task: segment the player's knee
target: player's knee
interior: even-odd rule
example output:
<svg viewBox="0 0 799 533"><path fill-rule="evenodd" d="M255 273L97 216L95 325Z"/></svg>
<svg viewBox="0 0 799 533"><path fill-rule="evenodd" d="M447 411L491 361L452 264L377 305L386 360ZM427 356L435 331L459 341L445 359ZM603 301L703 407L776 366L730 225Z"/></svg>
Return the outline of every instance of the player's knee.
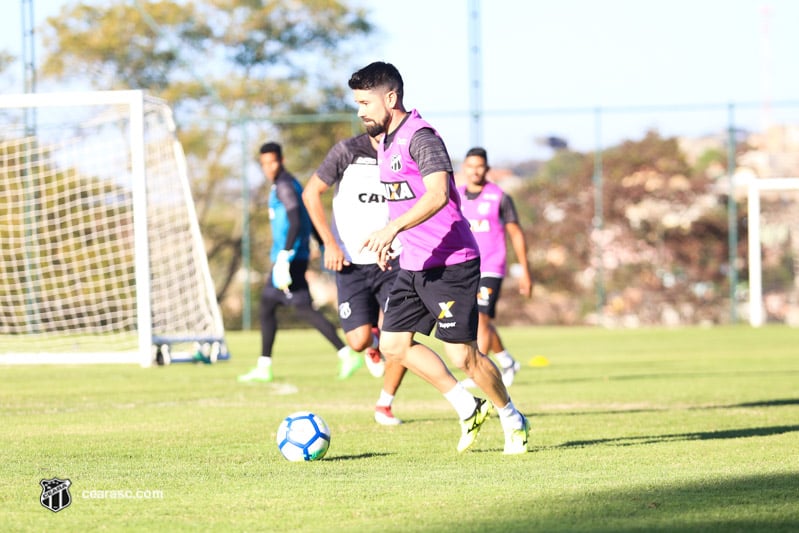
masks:
<svg viewBox="0 0 799 533"><path fill-rule="evenodd" d="M445 343L445 350L451 364L470 375L472 371L476 368L477 364L476 358L480 355L474 343Z"/></svg>
<svg viewBox="0 0 799 533"><path fill-rule="evenodd" d="M379 349L386 360L400 362L404 357L408 347L394 339L388 338L385 334L380 338Z"/></svg>
<svg viewBox="0 0 799 533"><path fill-rule="evenodd" d="M371 324L364 324L356 328L349 330L345 334L348 345L355 351L361 352L373 346L374 340Z"/></svg>
<svg viewBox="0 0 799 533"><path fill-rule="evenodd" d="M371 337L355 336L350 336L348 333L347 338L348 345L356 352L361 352L373 346Z"/></svg>

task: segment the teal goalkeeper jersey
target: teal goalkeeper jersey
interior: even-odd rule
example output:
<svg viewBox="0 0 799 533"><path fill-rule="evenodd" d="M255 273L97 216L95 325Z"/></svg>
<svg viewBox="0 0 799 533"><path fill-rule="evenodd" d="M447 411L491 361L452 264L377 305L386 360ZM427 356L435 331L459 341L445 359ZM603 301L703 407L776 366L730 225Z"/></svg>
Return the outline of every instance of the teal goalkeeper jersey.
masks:
<svg viewBox="0 0 799 533"><path fill-rule="evenodd" d="M294 259L307 260L310 254L309 246L312 229L310 218L302 201L302 185L290 174L283 170L276 178L271 188L268 201L270 222L273 240L270 257L273 264L276 260L278 252L285 249L290 249L286 245L288 239L293 233L295 235L291 248L295 251ZM294 209L298 214L299 228L291 228L290 215Z"/></svg>

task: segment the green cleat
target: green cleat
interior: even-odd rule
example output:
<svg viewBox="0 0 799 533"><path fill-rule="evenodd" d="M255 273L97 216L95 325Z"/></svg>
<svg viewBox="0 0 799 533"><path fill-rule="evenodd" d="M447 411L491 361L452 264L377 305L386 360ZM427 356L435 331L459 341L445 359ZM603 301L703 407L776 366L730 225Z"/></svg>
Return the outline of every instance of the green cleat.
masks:
<svg viewBox="0 0 799 533"><path fill-rule="evenodd" d="M491 411L491 404L484 399L479 398L475 398L475 409L472 415L468 418L461 421L462 434L457 446L457 451L460 453L465 451L474 443L483 423L488 419Z"/></svg>
<svg viewBox="0 0 799 533"><path fill-rule="evenodd" d="M240 382L270 382L273 380L273 376L271 367L256 367L247 373L242 375L238 376L237 380Z"/></svg>
<svg viewBox="0 0 799 533"><path fill-rule="evenodd" d="M528 452L527 446L530 427L528 419L522 414L522 428L508 431L505 436L506 437L504 450L503 454L510 455L523 454Z"/></svg>
<svg viewBox="0 0 799 533"><path fill-rule="evenodd" d="M350 377L360 368L364 365L364 360L361 354L348 349L345 355L339 355L339 368L338 379L343 380Z"/></svg>

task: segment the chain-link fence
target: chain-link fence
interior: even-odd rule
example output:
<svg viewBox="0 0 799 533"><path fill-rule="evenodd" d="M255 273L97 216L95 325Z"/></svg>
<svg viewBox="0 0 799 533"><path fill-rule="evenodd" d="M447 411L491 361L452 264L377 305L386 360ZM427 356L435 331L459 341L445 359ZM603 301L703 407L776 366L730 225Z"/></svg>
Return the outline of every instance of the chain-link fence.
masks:
<svg viewBox="0 0 799 533"><path fill-rule="evenodd" d="M534 298L527 302L516 295L512 268L504 286L498 323L551 324L599 324L610 326L713 324L746 321L757 323L757 308L762 310L763 321L799 324L799 191L788 187L761 191L759 236L762 248L759 279L763 302L750 305L749 196L751 180L782 179L799 176L799 101L789 102L557 109L535 109L481 113L480 143L489 151L492 178L513 194L528 241L530 262L536 282ZM443 136L457 170L472 142L475 117L468 113L422 112ZM317 273L319 304L332 303L335 295L329 275ZM234 308L242 309L240 291L233 290L228 297L239 302ZM308 117L300 122L327 121L327 117ZM254 165L247 171L250 176L261 176ZM303 161L313 169L320 161Z"/></svg>

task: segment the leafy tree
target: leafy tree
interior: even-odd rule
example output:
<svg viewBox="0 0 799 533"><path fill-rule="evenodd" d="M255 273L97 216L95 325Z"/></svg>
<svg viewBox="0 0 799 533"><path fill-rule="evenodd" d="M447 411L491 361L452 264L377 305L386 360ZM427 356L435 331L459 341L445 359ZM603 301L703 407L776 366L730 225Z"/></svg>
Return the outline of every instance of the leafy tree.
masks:
<svg viewBox="0 0 799 533"><path fill-rule="evenodd" d="M77 82L95 89L142 89L167 101L174 108L180 137L188 158L194 196L220 300L224 297L241 262L242 234L241 211L230 207L241 204L242 161L254 162L259 144L267 139L280 141L284 145L287 167L301 179L309 176L333 142L353 133L353 113L340 67L367 41L373 30L364 10L354 9L340 0L319 0L312 2L249 0L210 0L191 2L168 0L109 1L74 2L63 7L58 16L49 18L43 30L44 56L41 75L65 82ZM256 191L249 206L253 222L251 228L260 250L267 246L266 217L256 212L264 191ZM340 114L339 122L312 122L317 114ZM253 255L254 269L267 270L265 255Z"/></svg>
<svg viewBox="0 0 799 533"><path fill-rule="evenodd" d="M134 281L107 276L108 249L115 247L123 254L132 254L132 212L128 203L116 201L126 196L117 186L83 173L78 168L67 168L55 163L51 154L43 149L32 158L24 144L9 142L0 144L0 157L6 164L0 166L0 185L5 201L0 204L0 252L5 259L0 267L0 292L4 305L3 325L7 332L19 332L35 326L37 332L53 332L64 328L64 320L79 320L83 329L103 328L105 317L89 310L93 307L106 309L109 316L121 311L119 306L132 301L135 290ZM38 290L47 291L48 297L44 298L38 293L32 315L28 294L19 288L35 282ZM70 191L69 201L64 201L64 191ZM26 255L35 249L35 261ZM107 298L112 293L121 296L117 299Z"/></svg>
<svg viewBox="0 0 799 533"><path fill-rule="evenodd" d="M0 50L0 73L2 73L8 69L15 59L13 55L8 52L4 50Z"/></svg>
<svg viewBox="0 0 799 533"><path fill-rule="evenodd" d="M11 86L10 82L13 78L8 72L16 59L14 55L4 50L0 49L0 74L5 82L0 86L0 90L10 90Z"/></svg>

